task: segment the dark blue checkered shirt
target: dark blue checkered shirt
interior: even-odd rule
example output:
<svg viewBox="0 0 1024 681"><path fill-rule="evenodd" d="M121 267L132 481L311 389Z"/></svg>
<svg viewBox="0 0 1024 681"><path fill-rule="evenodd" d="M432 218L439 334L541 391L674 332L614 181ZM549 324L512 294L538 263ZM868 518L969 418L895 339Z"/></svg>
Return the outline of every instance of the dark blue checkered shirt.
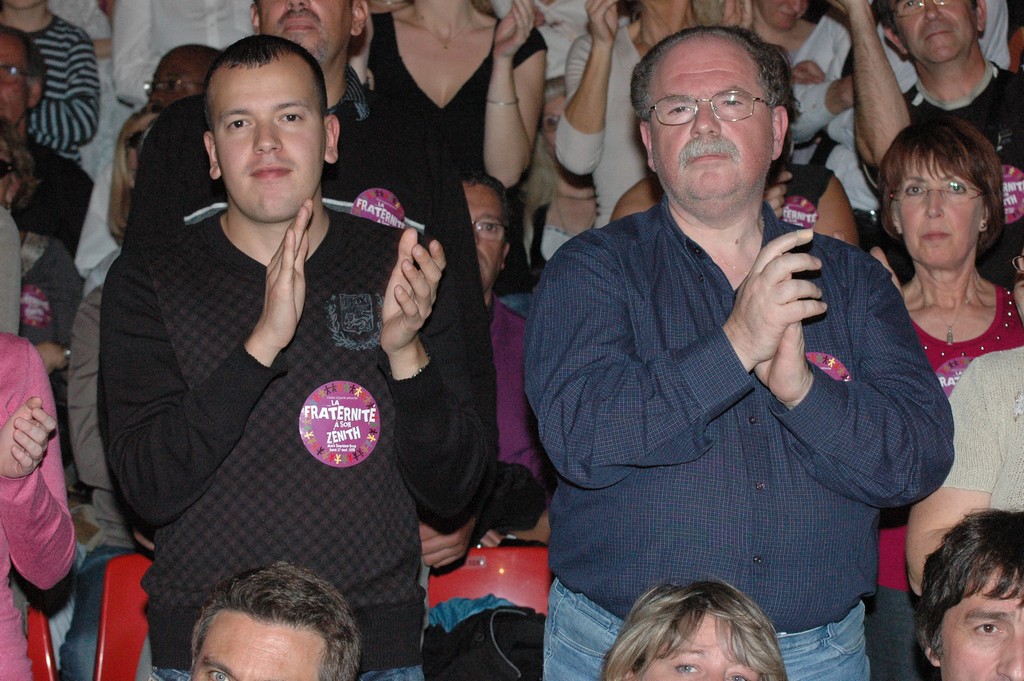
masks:
<svg viewBox="0 0 1024 681"><path fill-rule="evenodd" d="M952 462L952 424L949 405L924 356L903 303L886 270L862 251L827 237L815 236L811 252L824 262L818 283L829 306L826 315L804 325L806 349L833 372L815 369L814 387L798 407L788 411L740 362L721 328L733 308L734 291L723 273L698 244L682 235L663 203L648 211L581 235L562 247L548 264L533 300L526 341L526 390L539 419L543 443L561 477L551 508L551 567L562 582L622 618L645 588L660 582L688 583L702 578L723 578L757 599L780 631L798 632L842 619L862 596L875 590L878 507L906 505L940 486ZM792 228L765 208L765 243Z"/></svg>

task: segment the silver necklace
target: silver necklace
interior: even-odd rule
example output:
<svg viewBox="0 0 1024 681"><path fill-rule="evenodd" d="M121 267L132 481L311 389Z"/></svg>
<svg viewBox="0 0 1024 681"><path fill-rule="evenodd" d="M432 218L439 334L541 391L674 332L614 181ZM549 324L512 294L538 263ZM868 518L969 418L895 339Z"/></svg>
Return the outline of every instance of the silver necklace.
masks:
<svg viewBox="0 0 1024 681"><path fill-rule="evenodd" d="M960 307L957 311L952 321L946 325L946 341L947 345L954 345L954 340L953 327L957 322L962 311L963 311L963 307ZM968 289L964 299L964 306L969 306L970 302L970 290Z"/></svg>

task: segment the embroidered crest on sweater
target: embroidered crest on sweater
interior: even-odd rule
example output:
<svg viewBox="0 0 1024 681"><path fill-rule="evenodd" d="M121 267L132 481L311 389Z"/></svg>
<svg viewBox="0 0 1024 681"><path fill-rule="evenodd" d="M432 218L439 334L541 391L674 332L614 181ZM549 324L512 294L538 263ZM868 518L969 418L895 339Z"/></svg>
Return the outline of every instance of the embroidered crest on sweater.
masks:
<svg viewBox="0 0 1024 681"><path fill-rule="evenodd" d="M333 341L337 346L350 350L366 350L378 346L382 322L380 314L383 304L382 296L378 293L359 293L351 294L337 293L332 295L326 304L326 311Z"/></svg>

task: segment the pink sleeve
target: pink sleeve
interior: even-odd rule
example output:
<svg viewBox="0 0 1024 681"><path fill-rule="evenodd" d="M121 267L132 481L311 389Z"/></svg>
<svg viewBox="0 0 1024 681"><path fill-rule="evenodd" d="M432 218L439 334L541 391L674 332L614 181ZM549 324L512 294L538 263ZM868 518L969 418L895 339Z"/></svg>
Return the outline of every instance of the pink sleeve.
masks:
<svg viewBox="0 0 1024 681"><path fill-rule="evenodd" d="M75 548L74 528L68 510L58 437L54 434L50 441L42 465L26 477L15 479L0 477L0 527L6 539L12 563L24 577L40 588L48 588L65 576L71 567ZM44 410L51 415L55 414L55 405L44 366L40 357L29 342L0 333L0 424L31 396L42 397Z"/></svg>

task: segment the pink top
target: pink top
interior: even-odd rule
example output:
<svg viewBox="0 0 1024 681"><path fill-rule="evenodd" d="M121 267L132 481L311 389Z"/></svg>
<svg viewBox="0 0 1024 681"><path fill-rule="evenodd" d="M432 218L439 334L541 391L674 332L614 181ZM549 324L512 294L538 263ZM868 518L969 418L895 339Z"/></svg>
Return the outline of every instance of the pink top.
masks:
<svg viewBox="0 0 1024 681"><path fill-rule="evenodd" d="M40 588L49 588L66 575L71 567L75 548L74 530L67 504L58 438L53 435L41 466L25 477L15 479L0 477L0 652L0 679L14 681L31 681L31 674L20 616L14 605L7 578L13 563L21 575ZM55 415L54 403L45 369L40 357L29 341L0 332L0 426L31 396L42 396L44 411ZM9 451L0 451L0 457L10 456Z"/></svg>
<svg viewBox="0 0 1024 681"><path fill-rule="evenodd" d="M1014 304L1011 291L997 287L996 314L990 327L980 337L948 345L945 340L932 337L915 323L914 326L927 357L948 397L962 373L974 358L990 352L1010 349L1024 346L1024 327ZM901 523L894 527L884 527L880 530L879 547L879 568L878 585L908 592L909 586L906 571L906 515L904 509L894 509L890 512L883 512L883 526L887 516L897 515L902 511Z"/></svg>

